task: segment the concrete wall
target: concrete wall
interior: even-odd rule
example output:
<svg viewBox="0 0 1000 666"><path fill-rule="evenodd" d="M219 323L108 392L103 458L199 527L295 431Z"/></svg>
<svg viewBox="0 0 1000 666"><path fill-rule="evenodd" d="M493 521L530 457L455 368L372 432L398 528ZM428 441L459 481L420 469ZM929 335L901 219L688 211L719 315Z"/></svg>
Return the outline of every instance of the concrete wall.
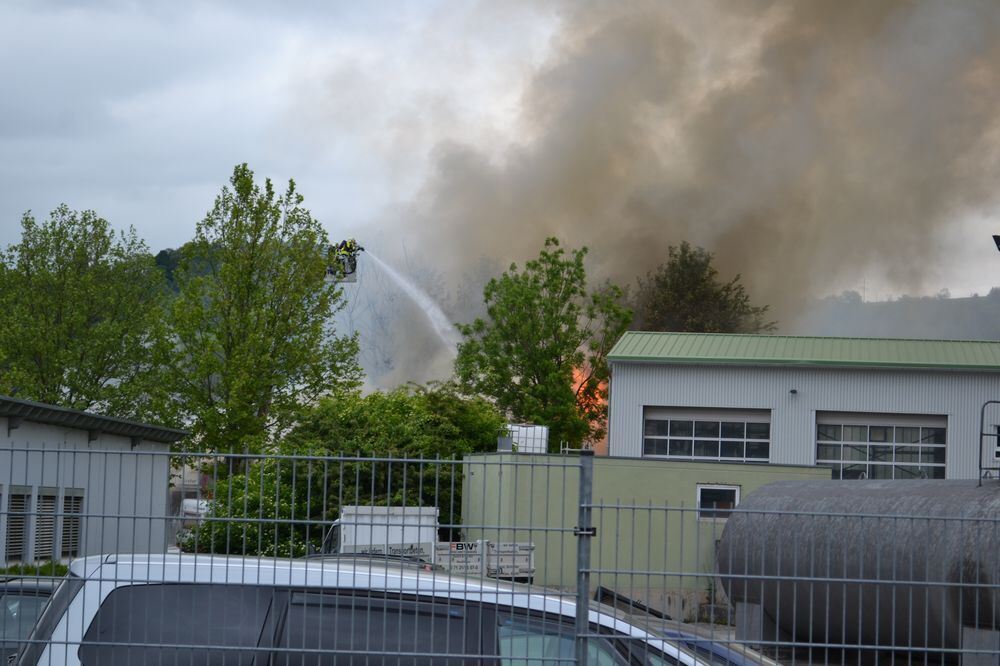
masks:
<svg viewBox="0 0 1000 666"><path fill-rule="evenodd" d="M643 408L647 406L763 409L771 412L771 463L813 466L816 458L816 411L944 415L947 419L946 478L966 479L978 477L979 433L980 410L985 401L1000 398L1000 374L876 369L831 369L823 368L704 366L615 362L612 366L609 407L609 451L612 456L641 457L643 437ZM991 410L987 424L1000 422L998 410ZM991 454L985 454L987 465L997 466Z"/></svg>
<svg viewBox="0 0 1000 666"><path fill-rule="evenodd" d="M133 450L130 438L104 434L89 442L87 431L23 421L18 427L9 431L7 419L0 418L0 560L5 559L7 528L11 490L31 493L30 511L35 513L40 492L58 494L57 511L61 513L63 497L67 489L83 489L84 495L80 542L80 555L116 552L163 552L166 546L169 464L168 445L143 441ZM35 557L33 529L29 527L26 539L28 546L27 560ZM60 552L61 518L56 518L56 552ZM39 558L49 559L47 554Z"/></svg>
<svg viewBox="0 0 1000 666"><path fill-rule="evenodd" d="M714 589L715 548L726 521L700 519L696 505L698 484L739 486L742 497L765 484L780 480L830 480L830 471L826 468L594 457L593 523L598 529L592 545L592 589L603 586L635 598L642 599L674 616L693 620ZM529 541L535 543L536 584L561 588L576 588L577 539L571 532L578 523L579 458L573 456L492 454L465 457L462 500L465 538L498 541Z"/></svg>

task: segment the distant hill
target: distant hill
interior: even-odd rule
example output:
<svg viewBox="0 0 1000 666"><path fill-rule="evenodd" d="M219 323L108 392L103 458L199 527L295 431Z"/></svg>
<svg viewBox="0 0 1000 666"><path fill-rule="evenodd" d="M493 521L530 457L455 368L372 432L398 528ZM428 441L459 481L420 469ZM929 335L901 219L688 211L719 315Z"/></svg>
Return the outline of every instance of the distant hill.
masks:
<svg viewBox="0 0 1000 666"><path fill-rule="evenodd" d="M917 338L969 340L1000 340L1000 288L993 288L988 295L962 298L950 298L945 295L932 297L901 297L891 301L863 302L861 296L855 292L846 292L840 296L815 301L798 319L780 327L782 333L805 335Z"/></svg>
<svg viewBox="0 0 1000 666"><path fill-rule="evenodd" d="M171 290L176 293L178 289L174 276L174 272L178 266L180 258L180 250L169 248L159 251L155 256L155 262L163 271L168 285Z"/></svg>

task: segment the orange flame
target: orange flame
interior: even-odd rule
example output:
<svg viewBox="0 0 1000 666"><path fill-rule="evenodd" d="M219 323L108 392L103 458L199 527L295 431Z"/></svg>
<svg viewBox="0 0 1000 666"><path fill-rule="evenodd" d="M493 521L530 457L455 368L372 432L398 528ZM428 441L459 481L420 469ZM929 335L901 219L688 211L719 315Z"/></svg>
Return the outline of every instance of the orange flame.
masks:
<svg viewBox="0 0 1000 666"><path fill-rule="evenodd" d="M576 398L578 408L581 413L594 413L607 404L607 381L602 381L593 386L589 371L584 368L573 368L573 388ZM596 455L607 455L608 451L607 433L601 440L590 442L590 446L594 449Z"/></svg>

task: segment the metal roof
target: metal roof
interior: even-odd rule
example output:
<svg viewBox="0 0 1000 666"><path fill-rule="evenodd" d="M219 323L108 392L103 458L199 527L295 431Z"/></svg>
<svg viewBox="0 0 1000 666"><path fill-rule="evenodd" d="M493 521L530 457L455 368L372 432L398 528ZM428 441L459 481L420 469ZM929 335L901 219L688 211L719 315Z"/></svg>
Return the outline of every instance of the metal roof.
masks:
<svg viewBox="0 0 1000 666"><path fill-rule="evenodd" d="M867 338L812 337L802 336L652 332L628 331L615 345L607 357L612 362L630 361L681 364L778 365L856 367L918 368L948 370L1000 371L1000 341L973 341Z"/></svg>
<svg viewBox="0 0 1000 666"><path fill-rule="evenodd" d="M32 422L98 432L163 443L173 443L189 435L188 431L158 426L41 403L4 396L0 396L0 416L11 418L20 418Z"/></svg>

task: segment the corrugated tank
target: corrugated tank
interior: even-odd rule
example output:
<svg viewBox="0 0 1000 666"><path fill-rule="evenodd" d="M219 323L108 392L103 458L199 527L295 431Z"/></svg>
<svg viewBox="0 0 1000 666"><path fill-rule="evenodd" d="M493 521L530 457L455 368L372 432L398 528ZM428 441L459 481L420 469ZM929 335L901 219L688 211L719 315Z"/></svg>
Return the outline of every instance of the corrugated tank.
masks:
<svg viewBox="0 0 1000 666"><path fill-rule="evenodd" d="M996 481L939 480L792 482L770 483L747 496L729 518L718 547L718 572L731 601L756 604L784 637L803 642L855 646L910 646L916 648L954 648L960 646L963 627L1000 630L1000 484Z"/></svg>

